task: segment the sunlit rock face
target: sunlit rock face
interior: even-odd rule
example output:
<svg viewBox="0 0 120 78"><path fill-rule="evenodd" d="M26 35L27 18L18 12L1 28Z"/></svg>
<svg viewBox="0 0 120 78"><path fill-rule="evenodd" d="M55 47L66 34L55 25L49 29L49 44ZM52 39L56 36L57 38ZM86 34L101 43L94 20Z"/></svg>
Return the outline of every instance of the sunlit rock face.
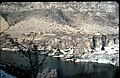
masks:
<svg viewBox="0 0 120 78"><path fill-rule="evenodd" d="M27 3L21 2L12 2L8 3L10 2L5 2L1 3L0 7L1 11L2 12L15 12L13 13L18 12L16 13L22 12L25 14L23 15L22 13L17 15L21 17L23 16L26 17L25 13L23 12L28 11L33 11L41 9L46 10L48 11L44 12L48 17L47 13L51 15L52 16L56 16L60 18L56 18L57 19L61 18L64 22L64 20L67 16L70 17L71 20L74 15L75 16L79 15L78 17L80 16L79 13L83 15L83 17L87 18L87 20L89 16L92 17L93 22L96 22L100 24L101 25L112 25L110 26L114 25L116 26L118 24L119 20L119 7L118 3L113 1L99 2L77 2L73 1L75 2L25 2ZM63 18L61 17L64 15L68 15ZM108 22L107 20L112 21L110 22L114 22L112 23ZM27 15L32 13L28 12L30 13L27 13ZM8 15L6 13L4 14ZM59 15L57 16L56 14L57 14ZM53 13L54 15L51 14ZM40 11L42 12L42 10ZM42 14L44 13L40 13ZM15 13L14 15L16 15ZM19 20L18 18L17 20ZM21 20L23 20L22 18ZM71 16L72 14L72 17Z"/></svg>
<svg viewBox="0 0 120 78"><path fill-rule="evenodd" d="M12 2L8 3L10 2L5 2L0 5L3 5L3 7L0 7L1 8L3 9L1 10L8 11L23 11L27 10L40 9L40 8L42 9L55 8L59 8L63 10L70 11L78 10L81 11L101 11L110 12L114 12L118 10L118 9L115 8L118 7L119 7L117 2L112 1L100 2L77 2L73 1L75 2L25 2L27 3L22 2L16 3L18 2ZM9 7L10 9L7 8ZM106 10L105 8L106 6Z"/></svg>
<svg viewBox="0 0 120 78"><path fill-rule="evenodd" d="M1 11L0 12L0 17L2 22L1 27L3 32L5 30L10 26L11 26L9 30L5 31L10 34L12 35L10 36L16 37L20 40L21 40L27 37L31 31L32 32L37 33L37 38L36 36L35 40L42 43L46 42L47 47L46 48L50 50L51 49L58 47L58 43L59 44L59 48L64 49L74 46L75 48L75 52L78 53L86 52L91 51L91 49L95 50L96 49L100 49L104 47L109 47L119 43L119 36L110 36L119 33L119 7L118 3L113 1L95 2L78 2L72 1L74 2L25 2L27 3L21 2L5 2L1 3L0 7ZM39 44L39 49L43 46ZM103 34L105 37L101 38Z"/></svg>

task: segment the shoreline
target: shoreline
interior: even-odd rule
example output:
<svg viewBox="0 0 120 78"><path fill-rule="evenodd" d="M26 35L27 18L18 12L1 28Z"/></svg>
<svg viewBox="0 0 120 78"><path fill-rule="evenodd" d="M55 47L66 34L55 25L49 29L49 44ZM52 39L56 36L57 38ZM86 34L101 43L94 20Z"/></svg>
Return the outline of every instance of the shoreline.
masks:
<svg viewBox="0 0 120 78"><path fill-rule="evenodd" d="M7 51L19 51L19 49L7 48L3 48L0 50Z"/></svg>
<svg viewBox="0 0 120 78"><path fill-rule="evenodd" d="M95 58L97 57L94 58L92 55L92 59L90 56L86 56L91 58L86 59L84 58L75 58L77 57L66 58L65 55L58 56L54 55L50 56L48 54L49 57L60 58L61 61L71 61L76 63L87 62L98 63L111 64L115 66L118 66L119 68L119 61L115 62L111 62L110 60ZM6 48L2 48L1 51L14 51L12 52L17 51L20 49L14 49ZM93 52L95 53L90 54L95 56L100 55L98 56L102 55L100 56L105 55L105 53L104 52L100 53L98 52L99 53ZM112 53L108 54L110 53L107 54L106 52L106 58L107 56L111 56L112 58L112 55L109 55ZM39 55L43 55L45 54L41 54ZM120 54L118 53L117 53L118 55ZM113 54L114 54L114 53L113 52ZM83 56L83 55L82 54L82 56ZM84 57L85 57L85 56L84 55ZM115 57L113 57L113 58L114 58Z"/></svg>

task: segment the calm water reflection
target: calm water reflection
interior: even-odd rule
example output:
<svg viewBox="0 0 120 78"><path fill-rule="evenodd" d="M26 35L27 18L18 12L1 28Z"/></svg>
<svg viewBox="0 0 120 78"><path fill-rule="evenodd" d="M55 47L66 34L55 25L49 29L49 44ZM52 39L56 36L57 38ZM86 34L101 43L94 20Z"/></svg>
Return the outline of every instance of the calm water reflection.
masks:
<svg viewBox="0 0 120 78"><path fill-rule="evenodd" d="M61 61L59 60L61 59L57 58L48 57L46 61L44 62L47 64L44 64L44 68L48 67L52 69L53 68L58 68L61 73L62 73L61 78L119 78L117 77L116 77L115 70L116 72L116 67L115 67L112 65L105 64L91 63L79 63L79 64L72 62L67 62Z"/></svg>
<svg viewBox="0 0 120 78"><path fill-rule="evenodd" d="M115 67L115 66L107 64L90 63L80 63L78 64L73 62L69 62L61 61L59 58L47 57L46 61L45 59L45 64L43 64L43 68L48 68L52 69L54 68L58 68L58 69L60 72L61 77L59 78L120 78L116 76L118 76L118 71L116 74L116 69L119 69ZM4 51L5 52L1 52L1 60L3 60L8 63L15 63L17 65L23 64L28 66L29 64L28 59L25 57L20 58L22 57L18 54L17 56L14 52ZM42 60L43 58L41 55L39 59Z"/></svg>

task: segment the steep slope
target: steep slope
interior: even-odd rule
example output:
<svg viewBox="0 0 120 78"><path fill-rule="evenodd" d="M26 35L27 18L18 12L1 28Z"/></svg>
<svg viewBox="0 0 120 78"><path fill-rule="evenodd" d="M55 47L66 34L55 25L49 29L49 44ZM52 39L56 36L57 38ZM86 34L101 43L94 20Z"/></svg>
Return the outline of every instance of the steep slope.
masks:
<svg viewBox="0 0 120 78"><path fill-rule="evenodd" d="M20 3L15 2L9 3L10 2L5 2L0 5L0 10L1 8L0 15L5 19L1 19L1 21L4 20L1 25L1 28L5 28L5 26L11 26L9 30L7 32L14 36L16 36L18 37L22 35L20 34L32 32L41 33L39 32L51 33L51 34L56 31L61 31L69 34L78 32L86 34L101 34L99 33L106 34L118 34L119 32L119 25L118 4L115 2L61 2L63 3L55 2L43 2L33 3L29 2L25 3L20 2ZM8 23L8 25L5 24ZM105 7L107 8L104 8Z"/></svg>
<svg viewBox="0 0 120 78"><path fill-rule="evenodd" d="M42 20L45 18L41 18L35 17L34 16L29 18L28 18L20 22L18 22L18 23L11 27L10 28L7 32L13 35L13 36L17 36L18 37L22 35L23 33L28 34L31 32L35 32L39 34L42 32L47 33L45 34L50 33L52 33L57 30L59 31L66 32L64 31L68 32L73 31L74 32L77 30L75 29L70 27L66 25L65 27L64 25L64 27L59 24L58 24L55 22L51 22L48 20Z"/></svg>
<svg viewBox="0 0 120 78"><path fill-rule="evenodd" d="M8 24L2 16L0 16L0 32L4 31L4 30L8 29L9 25Z"/></svg>

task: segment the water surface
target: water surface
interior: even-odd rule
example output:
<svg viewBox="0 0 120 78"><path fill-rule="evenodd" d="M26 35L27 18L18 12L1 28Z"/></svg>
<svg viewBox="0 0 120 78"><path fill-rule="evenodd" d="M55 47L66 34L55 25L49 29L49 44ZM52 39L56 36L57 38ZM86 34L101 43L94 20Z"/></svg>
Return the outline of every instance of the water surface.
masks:
<svg viewBox="0 0 120 78"><path fill-rule="evenodd" d="M48 57L47 58L44 63L42 68L45 69L43 68L48 68L52 69L54 68L58 68L58 69L60 73L60 77L58 78L118 78L118 67L112 66L114 65L106 64L90 63L77 63L69 61L70 62L61 61L60 58ZM29 61L25 56L21 56L21 55L17 53L15 55L15 52L6 51L2 52L4 51L1 51L1 61L8 62L6 63L11 63L15 65L20 66L21 64L24 65L28 66L30 65L28 61ZM42 60L43 58L43 56L41 56L40 55L39 60Z"/></svg>

